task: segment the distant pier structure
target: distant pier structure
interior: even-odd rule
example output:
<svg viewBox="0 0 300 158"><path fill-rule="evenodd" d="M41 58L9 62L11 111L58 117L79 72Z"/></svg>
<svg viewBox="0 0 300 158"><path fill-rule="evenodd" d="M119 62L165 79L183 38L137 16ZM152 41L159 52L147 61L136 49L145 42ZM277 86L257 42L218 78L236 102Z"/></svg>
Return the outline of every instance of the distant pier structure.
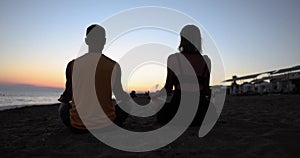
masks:
<svg viewBox="0 0 300 158"><path fill-rule="evenodd" d="M273 94L292 93L296 93L300 94L300 65L296 66L295 66L287 68L259 73L243 76L242 77L234 76L230 79L228 79L222 82L231 82L231 84L228 88L227 92L231 95L254 95Z"/></svg>

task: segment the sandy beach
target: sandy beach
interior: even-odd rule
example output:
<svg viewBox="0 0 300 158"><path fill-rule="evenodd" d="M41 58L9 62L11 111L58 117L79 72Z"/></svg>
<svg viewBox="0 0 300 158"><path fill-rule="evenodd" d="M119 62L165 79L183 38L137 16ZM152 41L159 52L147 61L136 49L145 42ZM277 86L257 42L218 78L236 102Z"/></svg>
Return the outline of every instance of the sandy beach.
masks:
<svg viewBox="0 0 300 158"><path fill-rule="evenodd" d="M150 152L138 153L126 152L115 149L108 146L99 141L89 133L85 134L72 134L62 123L57 112L58 104L46 106L38 106L0 111L0 158L9 157L145 157L211 157L268 157L273 158L278 157L282 158L287 157L300 157L300 152L299 148L300 136L300 95L279 95L277 96L227 96L225 104L219 120L209 134L202 138L198 138L198 128L194 127L189 129L174 142L162 148ZM144 129L151 129L156 117L142 121L136 121L134 117L129 117L125 124L126 128L139 130Z"/></svg>

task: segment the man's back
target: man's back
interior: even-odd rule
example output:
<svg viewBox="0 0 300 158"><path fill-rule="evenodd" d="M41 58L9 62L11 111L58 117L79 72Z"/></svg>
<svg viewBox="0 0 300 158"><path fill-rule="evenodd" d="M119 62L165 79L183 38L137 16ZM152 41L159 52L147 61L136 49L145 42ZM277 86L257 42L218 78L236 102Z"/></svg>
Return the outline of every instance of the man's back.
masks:
<svg viewBox="0 0 300 158"><path fill-rule="evenodd" d="M72 108L70 111L70 119L72 126L81 129L85 129L86 127L91 129L96 128L101 128L110 124L110 120L114 120L116 116L115 113L115 109L112 102L112 78L116 64L116 62L103 55L96 53L88 53L75 60L73 68L73 99Z"/></svg>
<svg viewBox="0 0 300 158"><path fill-rule="evenodd" d="M95 86L98 99L99 102L107 116L112 120L115 118L114 107L112 101L112 85L114 84L113 82L114 70L116 66L116 62L112 60L104 55L102 55L97 66L95 77Z"/></svg>

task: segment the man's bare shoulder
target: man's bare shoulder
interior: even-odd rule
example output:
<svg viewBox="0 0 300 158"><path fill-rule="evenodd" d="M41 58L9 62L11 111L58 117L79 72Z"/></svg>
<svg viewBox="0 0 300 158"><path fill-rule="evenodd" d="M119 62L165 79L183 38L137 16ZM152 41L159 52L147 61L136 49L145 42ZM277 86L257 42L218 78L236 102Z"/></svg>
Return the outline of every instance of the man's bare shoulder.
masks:
<svg viewBox="0 0 300 158"><path fill-rule="evenodd" d="M178 58L181 54L179 53L174 53L170 55L169 54L168 59L169 61L173 61L173 60Z"/></svg>
<svg viewBox="0 0 300 158"><path fill-rule="evenodd" d="M112 63L115 64L119 64L117 62L103 54L102 53L101 59L105 61L106 62Z"/></svg>

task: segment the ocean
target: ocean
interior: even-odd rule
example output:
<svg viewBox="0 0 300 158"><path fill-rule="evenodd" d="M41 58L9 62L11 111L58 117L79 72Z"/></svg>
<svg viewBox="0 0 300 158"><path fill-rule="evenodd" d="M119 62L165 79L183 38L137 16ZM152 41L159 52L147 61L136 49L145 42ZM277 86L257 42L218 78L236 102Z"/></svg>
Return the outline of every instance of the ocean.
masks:
<svg viewBox="0 0 300 158"><path fill-rule="evenodd" d="M62 93L64 89L58 88L39 87L28 85L0 85L0 110L3 110L28 106L48 104L51 104L58 103L58 100L57 100Z"/></svg>

